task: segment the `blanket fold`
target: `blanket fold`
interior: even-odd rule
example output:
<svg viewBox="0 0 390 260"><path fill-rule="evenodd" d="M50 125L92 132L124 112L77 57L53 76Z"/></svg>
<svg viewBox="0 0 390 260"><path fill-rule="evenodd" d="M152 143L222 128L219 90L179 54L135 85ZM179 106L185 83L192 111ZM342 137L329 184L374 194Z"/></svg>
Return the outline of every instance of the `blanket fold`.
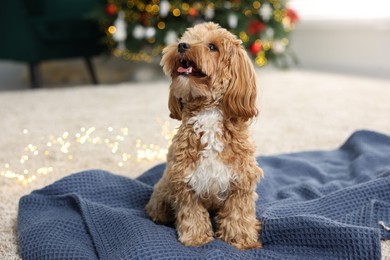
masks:
<svg viewBox="0 0 390 260"><path fill-rule="evenodd" d="M261 238L265 249L260 249L240 251L218 239L200 248L183 246L178 240L174 227L156 224L151 221L143 209L150 197L155 183L160 179L166 164L157 165L136 179L131 179L100 170L90 170L71 175L20 199L17 228L20 252L23 259L222 259L381 259L380 239L390 239L390 232L378 222L390 226L390 136L368 131L357 131L339 149L330 151L316 151L261 157L257 160L266 173L257 188L259 199L256 204L256 215L263 222Z"/></svg>

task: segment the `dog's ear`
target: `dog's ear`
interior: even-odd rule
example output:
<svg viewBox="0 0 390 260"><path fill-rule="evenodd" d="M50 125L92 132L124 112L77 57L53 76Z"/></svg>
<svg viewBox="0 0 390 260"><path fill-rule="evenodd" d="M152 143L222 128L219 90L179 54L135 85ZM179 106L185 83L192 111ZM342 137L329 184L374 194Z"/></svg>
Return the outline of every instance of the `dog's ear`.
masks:
<svg viewBox="0 0 390 260"><path fill-rule="evenodd" d="M231 118L248 120L258 115L258 111L256 105L257 92L256 91L256 75L252 63L243 47L241 45L235 46L231 49L230 63L231 79L223 99L222 109L226 117Z"/></svg>
<svg viewBox="0 0 390 260"><path fill-rule="evenodd" d="M163 54L160 63L163 69L163 71L167 76L171 76L173 71L174 71L176 61L177 45L178 44L170 44L163 49L162 54Z"/></svg>
<svg viewBox="0 0 390 260"><path fill-rule="evenodd" d="M163 55L160 64L163 68L164 73L168 76L172 76L172 74L176 65L176 63L177 44L171 44L164 48L163 52L162 53ZM172 87L173 87L171 84L170 89L168 103L168 107L170 111L170 117L174 119L181 120L182 118L182 105L179 99L173 95Z"/></svg>
<svg viewBox="0 0 390 260"><path fill-rule="evenodd" d="M174 119L181 120L182 120L182 105L179 99L173 95L172 91L170 91L169 96L168 103L168 107L170 111L170 117Z"/></svg>

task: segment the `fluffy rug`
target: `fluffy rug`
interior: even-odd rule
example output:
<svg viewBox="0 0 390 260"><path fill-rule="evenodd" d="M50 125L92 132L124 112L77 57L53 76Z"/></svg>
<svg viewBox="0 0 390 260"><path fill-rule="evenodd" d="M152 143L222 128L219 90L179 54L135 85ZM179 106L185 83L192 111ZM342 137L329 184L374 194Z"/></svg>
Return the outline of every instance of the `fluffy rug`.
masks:
<svg viewBox="0 0 390 260"><path fill-rule="evenodd" d="M17 242L15 227L18 201L20 197L72 173L93 168L105 170L129 177L136 177L151 167L165 160L166 149L178 123L168 118L167 99L169 82L165 80L155 82L99 86L94 86L4 92L0 93L0 111L2 135L0 142L0 195L0 259L18 259ZM261 110L260 116L253 124L254 137L257 144L257 155L266 155L299 151L333 149L338 148L353 131L360 129L367 129L390 134L390 125L388 121L390 110L390 80L376 79L352 76L302 71L286 71L260 70L258 74L258 81L261 88L259 103ZM389 242L382 242L382 258L390 257Z"/></svg>

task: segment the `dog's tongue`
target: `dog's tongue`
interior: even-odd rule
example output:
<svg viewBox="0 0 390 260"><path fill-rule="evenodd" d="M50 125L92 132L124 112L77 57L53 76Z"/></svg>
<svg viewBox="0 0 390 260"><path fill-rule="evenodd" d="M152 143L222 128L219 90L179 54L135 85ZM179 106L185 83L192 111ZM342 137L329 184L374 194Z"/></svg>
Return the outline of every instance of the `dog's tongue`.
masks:
<svg viewBox="0 0 390 260"><path fill-rule="evenodd" d="M176 70L180 73L192 73L193 69L193 67L191 66L187 68L180 67Z"/></svg>

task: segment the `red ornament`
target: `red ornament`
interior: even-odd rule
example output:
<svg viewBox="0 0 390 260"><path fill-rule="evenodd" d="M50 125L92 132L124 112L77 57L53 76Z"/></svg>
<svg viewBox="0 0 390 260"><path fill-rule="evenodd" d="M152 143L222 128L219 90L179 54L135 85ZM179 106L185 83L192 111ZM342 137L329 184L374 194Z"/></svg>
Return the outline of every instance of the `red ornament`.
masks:
<svg viewBox="0 0 390 260"><path fill-rule="evenodd" d="M255 55L262 50L262 46L260 41L255 41L250 47L250 52L254 55Z"/></svg>
<svg viewBox="0 0 390 260"><path fill-rule="evenodd" d="M199 13L197 9L193 7L192 7L188 10L188 14L192 17L197 17Z"/></svg>
<svg viewBox="0 0 390 260"><path fill-rule="evenodd" d="M297 13L292 9L287 9L286 14L286 15L290 20L292 24L294 24L299 21L299 17Z"/></svg>
<svg viewBox="0 0 390 260"><path fill-rule="evenodd" d="M108 4L106 7L106 13L110 15L114 15L116 14L118 10L116 6L117 5L112 4Z"/></svg>
<svg viewBox="0 0 390 260"><path fill-rule="evenodd" d="M257 21L253 20L255 21L251 21L248 26L248 32L251 36L252 35L259 33L264 30L265 26L261 21Z"/></svg>

